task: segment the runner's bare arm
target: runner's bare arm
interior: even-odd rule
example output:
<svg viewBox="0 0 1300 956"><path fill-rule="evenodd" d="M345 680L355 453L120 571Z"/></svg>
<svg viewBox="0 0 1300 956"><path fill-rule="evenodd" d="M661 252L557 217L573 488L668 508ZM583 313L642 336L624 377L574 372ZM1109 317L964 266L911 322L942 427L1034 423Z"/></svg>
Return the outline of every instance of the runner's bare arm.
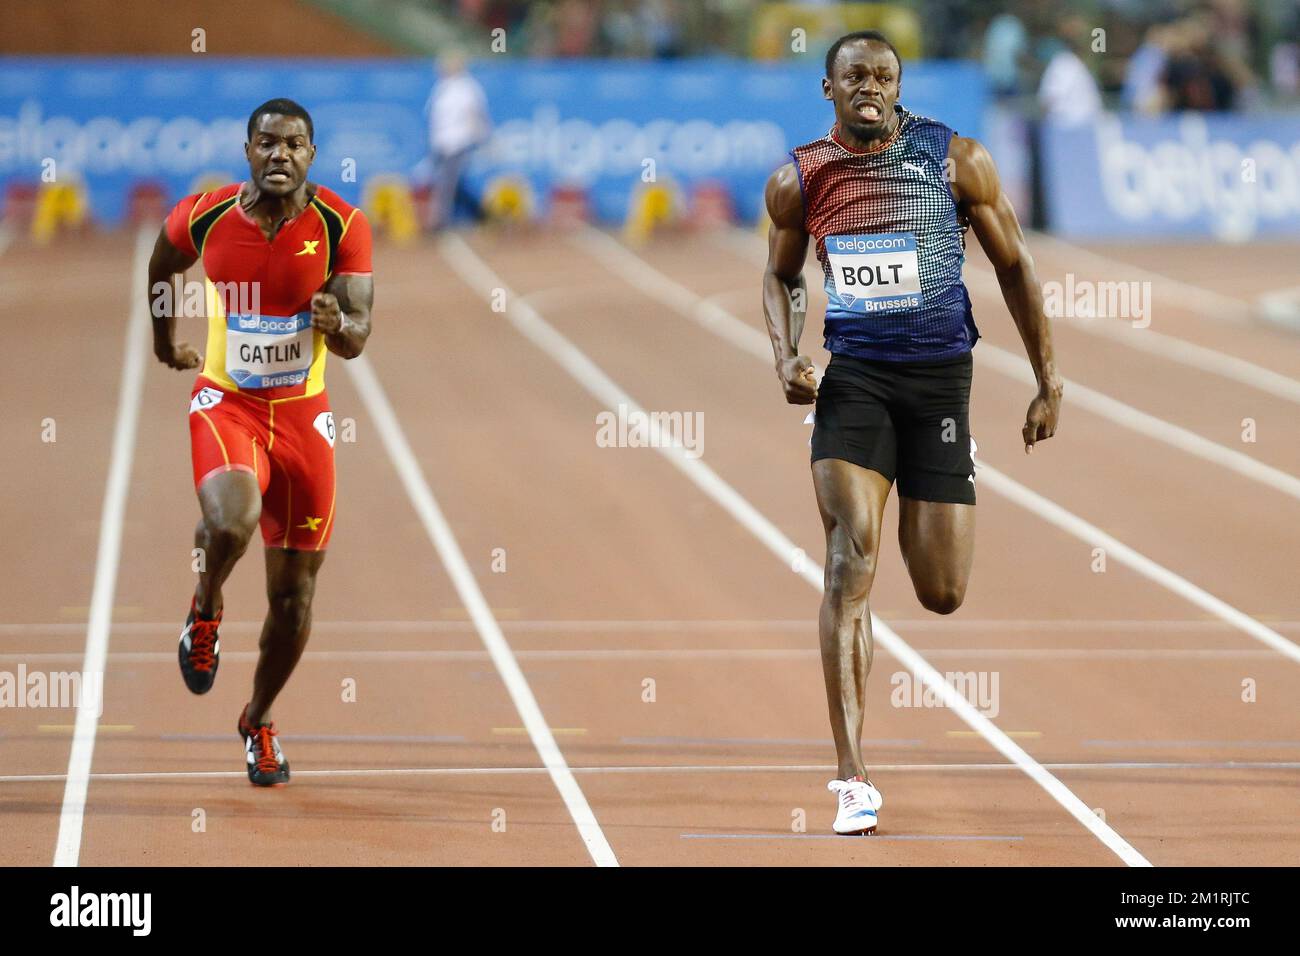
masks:
<svg viewBox="0 0 1300 956"><path fill-rule="evenodd" d="M763 294L764 313L774 352L776 369L788 402L792 404L813 404L817 396L817 384L811 360L797 352L807 313L807 292L803 272L809 238L804 226L803 198L795 166L790 162L773 173L766 186L765 199L770 219L768 259L764 275Z"/></svg>
<svg viewBox="0 0 1300 956"><path fill-rule="evenodd" d="M311 303L312 326L325 334L326 345L333 354L349 359L360 355L371 332L371 309L373 301L373 279L372 275L346 274L332 276L322 290L313 295Z"/></svg>
<svg viewBox="0 0 1300 956"><path fill-rule="evenodd" d="M950 142L949 155L954 167L952 188L958 203L994 268L1006 303L1020 334L1039 385L1039 392L1029 407L1021 434L1028 453L1035 443L1052 437L1057 427L1063 384L1056 367L1051 329L1044 312L1042 291L1015 210L1002 189L996 169L986 149L974 139L954 136Z"/></svg>
<svg viewBox="0 0 1300 956"><path fill-rule="evenodd" d="M159 360L173 369L184 370L202 366L203 358L197 350L188 344L174 342L176 297L170 283L175 274L184 272L198 260L171 243L165 225L158 235L148 266L148 296L153 326L155 355Z"/></svg>

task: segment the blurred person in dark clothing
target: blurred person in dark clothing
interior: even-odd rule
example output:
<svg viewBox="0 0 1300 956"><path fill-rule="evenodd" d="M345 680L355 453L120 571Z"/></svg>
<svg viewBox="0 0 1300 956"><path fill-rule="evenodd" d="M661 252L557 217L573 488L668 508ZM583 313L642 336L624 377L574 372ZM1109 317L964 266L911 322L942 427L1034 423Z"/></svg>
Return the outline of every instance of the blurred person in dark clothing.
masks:
<svg viewBox="0 0 1300 956"><path fill-rule="evenodd" d="M1237 105L1239 86L1249 75L1249 70L1216 48L1211 19L1202 12L1174 24L1173 44L1162 77L1166 107L1173 111L1229 111Z"/></svg>

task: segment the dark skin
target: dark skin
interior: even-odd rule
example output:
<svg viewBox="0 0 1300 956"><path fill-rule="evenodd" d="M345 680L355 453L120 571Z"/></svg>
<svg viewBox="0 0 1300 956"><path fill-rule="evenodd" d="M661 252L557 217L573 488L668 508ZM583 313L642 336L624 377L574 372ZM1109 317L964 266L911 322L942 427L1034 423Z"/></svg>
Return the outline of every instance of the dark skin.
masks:
<svg viewBox="0 0 1300 956"><path fill-rule="evenodd" d="M324 552L266 547L266 577L269 606L259 644L260 654L247 716L251 723L269 722L272 703L289 678L307 643L317 573L324 560ZM306 209L317 188L306 177L316 153L304 119L276 114L262 114L245 149L251 174L238 199L242 207L258 225L267 241L272 243L283 227ZM210 619L223 608L222 586L253 537L261 513L261 493L256 477L244 471L230 471L207 478L198 491L202 515L195 534L195 546L202 549L206 560L194 594L199 615ZM373 285L371 276L334 275L311 297L311 325L323 335L328 350L345 359L360 355L370 334ZM160 307L153 310L154 352L159 361L176 370L202 369L204 360L196 348L176 340L174 311ZM167 237L165 226L157 238L147 273L152 305L157 297L152 293L198 260L177 248Z"/></svg>
<svg viewBox="0 0 1300 956"><path fill-rule="evenodd" d="M827 560L819 630L826 689L841 778L867 775L860 751L866 681L874 654L868 600L875 573L883 513L891 482L884 475L845 461L830 459L813 463L813 481L826 536ZM1063 389L1034 266L1012 204L1003 192L994 165L985 148L975 140L953 136L947 153L959 218L969 223L995 270L1005 300L1035 373L1039 390L1029 404L1022 432L1026 453L1055 434ZM768 261L764 276L763 304L779 381L789 404L815 404L819 387L813 363L797 349L806 319L807 295L803 272L810 238L805 228L803 197L793 163L775 171L765 190L770 221ZM973 559L975 507L970 505L922 501L900 496L899 544L915 590L923 606L938 613L952 613L963 601ZM839 49L830 77L822 80L824 98L833 103L840 142L857 151L881 148L897 130L901 65L887 45L868 40L846 43Z"/></svg>

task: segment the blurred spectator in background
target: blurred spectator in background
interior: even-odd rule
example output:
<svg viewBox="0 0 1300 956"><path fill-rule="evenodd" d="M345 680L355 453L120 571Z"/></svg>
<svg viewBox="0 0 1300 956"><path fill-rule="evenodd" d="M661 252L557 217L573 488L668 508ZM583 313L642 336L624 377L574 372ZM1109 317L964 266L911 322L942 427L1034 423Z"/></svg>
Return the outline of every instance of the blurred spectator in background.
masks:
<svg viewBox="0 0 1300 956"><path fill-rule="evenodd" d="M477 218L478 204L463 190L463 173L475 149L487 141L492 129L484 89L468 72L465 57L457 51L443 56L438 65L440 77L434 86L428 104L430 154L432 165L432 180L435 192L430 227L436 231L449 225L458 211L467 212Z"/></svg>
<svg viewBox="0 0 1300 956"><path fill-rule="evenodd" d="M1142 43L1129 60L1124 78L1121 99L1122 106L1126 109L1149 114L1162 113L1167 107L1167 98L1165 94L1164 76L1171 54L1178 46L1177 26L1173 24L1158 24L1148 28Z"/></svg>
<svg viewBox="0 0 1300 956"><path fill-rule="evenodd" d="M1021 91L1021 77L1022 61L1028 50L1028 33L1022 21L1012 13L1001 13L993 18L984 35L982 60L994 95L1001 96L1015 95Z"/></svg>
<svg viewBox="0 0 1300 956"><path fill-rule="evenodd" d="M517 39L529 56L549 58L561 57L574 58L594 55L600 23L599 11L585 0L554 0L554 2L537 2L529 5Z"/></svg>
<svg viewBox="0 0 1300 956"><path fill-rule="evenodd" d="M747 31L738 29L760 4L760 0L588 0L457 0L456 12L462 19L484 27L506 29L511 54L545 58L570 58L604 56L664 59L726 51L729 44L742 43ZM743 48L727 52L744 53Z"/></svg>
<svg viewBox="0 0 1300 956"><path fill-rule="evenodd" d="M1101 94L1096 80L1079 54L1086 47L1086 39L1089 35L1089 26L1080 16L1068 15L1060 23L1057 36L1045 44L1049 57L1038 88L1038 98L1045 120L1065 125L1078 125L1090 122L1100 115L1102 108Z"/></svg>
<svg viewBox="0 0 1300 956"><path fill-rule="evenodd" d="M673 58L683 54L679 8L674 0L648 0L641 5L640 18L649 43L651 56L658 58Z"/></svg>
<svg viewBox="0 0 1300 956"><path fill-rule="evenodd" d="M1235 108L1240 90L1253 84L1251 73L1235 52L1240 46L1232 30L1224 22L1225 32L1221 36L1216 28L1221 22L1207 10L1194 14L1173 25L1175 41L1162 76L1167 108L1176 111L1225 111Z"/></svg>
<svg viewBox="0 0 1300 956"><path fill-rule="evenodd" d="M987 69L993 94L1008 99L1032 91L1040 74L1039 100L1046 113L1071 123L1095 114L1099 94L1125 108L1148 112L1250 108L1267 94L1275 98L1300 96L1300 0L880 0L868 3L839 0L419 0L446 10L473 38L495 28L505 28L509 55L549 58L605 57L662 58L718 55L796 57L787 35L770 48L761 25L772 7L814 8L817 15L871 10L882 19L901 16L920 19L922 58L979 58ZM1090 50L1092 29L1105 30L1106 50ZM1256 77L1268 77L1271 86L1265 89Z"/></svg>
<svg viewBox="0 0 1300 956"><path fill-rule="evenodd" d="M1271 82L1275 90L1284 95L1294 97L1300 94L1300 43L1290 42L1279 42L1272 49L1269 60L1269 73Z"/></svg>

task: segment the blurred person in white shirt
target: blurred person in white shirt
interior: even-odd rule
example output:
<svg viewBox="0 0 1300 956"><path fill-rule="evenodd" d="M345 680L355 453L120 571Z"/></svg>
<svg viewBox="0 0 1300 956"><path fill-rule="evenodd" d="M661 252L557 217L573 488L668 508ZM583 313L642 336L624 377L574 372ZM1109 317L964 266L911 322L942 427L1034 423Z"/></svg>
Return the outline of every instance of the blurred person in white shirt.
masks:
<svg viewBox="0 0 1300 956"><path fill-rule="evenodd" d="M433 183L436 193L431 226L434 230L445 228L451 222L465 169L475 149L487 141L492 130L486 95L482 87L469 73L464 55L454 51L439 60L440 78L433 88L427 107L429 123L429 143L433 174Z"/></svg>
<svg viewBox="0 0 1300 956"><path fill-rule="evenodd" d="M1070 126L1086 124L1097 118L1102 113L1102 101L1097 81L1075 49L1081 42L1081 38L1088 34L1087 25L1078 16L1069 16L1062 22L1056 47L1048 62L1040 81L1037 96L1047 121Z"/></svg>

